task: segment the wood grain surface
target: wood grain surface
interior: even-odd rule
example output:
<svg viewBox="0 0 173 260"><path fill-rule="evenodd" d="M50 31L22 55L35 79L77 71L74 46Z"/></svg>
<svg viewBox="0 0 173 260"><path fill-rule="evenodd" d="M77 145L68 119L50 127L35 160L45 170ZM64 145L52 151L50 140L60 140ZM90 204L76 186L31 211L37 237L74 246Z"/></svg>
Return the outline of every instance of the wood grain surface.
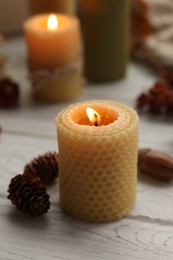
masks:
<svg viewBox="0 0 173 260"><path fill-rule="evenodd" d="M126 217L118 221L102 224L96 224L83 222L69 216L62 211L59 205L58 182L48 188L51 201L51 207L47 214L41 217L35 218L24 214L15 208L7 198L8 185L12 177L23 172L24 165L34 157L47 151L57 150L56 129L54 123L54 119L57 113L71 103L89 99L110 99L124 103L135 108L135 100L139 93L149 87L157 77L148 70L136 64L130 64L126 78L120 81L104 84L94 84L86 81L82 95L71 102L52 104L35 103L32 99L29 80L27 76L26 55L25 43L22 38L16 38L7 41L1 50L9 57L6 66L6 73L20 84L21 90L21 102L18 108L10 110L0 110L0 125L3 131L0 137L0 252L0 259L5 260L51 260L55 259L74 260L109 260L146 259L156 260L173 259L173 188L172 183L164 183L143 175L139 174L138 178L137 197L136 205ZM140 115L139 147L148 147L173 154L173 119L159 116L155 117L147 115Z"/></svg>

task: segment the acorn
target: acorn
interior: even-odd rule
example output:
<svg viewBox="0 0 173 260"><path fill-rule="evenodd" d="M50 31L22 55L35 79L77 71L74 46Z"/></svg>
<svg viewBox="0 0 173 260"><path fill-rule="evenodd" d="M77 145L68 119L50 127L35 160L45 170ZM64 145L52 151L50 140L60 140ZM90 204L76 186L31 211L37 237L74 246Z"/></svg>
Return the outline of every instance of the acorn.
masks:
<svg viewBox="0 0 173 260"><path fill-rule="evenodd" d="M143 173L152 177L165 181L171 181L173 178L173 157L166 153L160 152L146 148L147 149L139 149L138 156L138 169Z"/></svg>

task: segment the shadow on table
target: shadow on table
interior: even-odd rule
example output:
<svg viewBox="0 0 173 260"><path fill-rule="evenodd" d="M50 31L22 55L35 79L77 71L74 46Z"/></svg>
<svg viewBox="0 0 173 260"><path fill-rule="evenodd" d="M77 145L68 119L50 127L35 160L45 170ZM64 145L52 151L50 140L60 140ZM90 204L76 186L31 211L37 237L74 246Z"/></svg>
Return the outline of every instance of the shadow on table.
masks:
<svg viewBox="0 0 173 260"><path fill-rule="evenodd" d="M47 216L46 215L40 216L34 216L28 215L22 212L21 212L14 207L9 210L9 212L8 217L10 222L16 226L24 227L30 229L34 229L41 230L46 229L49 223L49 220Z"/></svg>
<svg viewBox="0 0 173 260"><path fill-rule="evenodd" d="M172 186L173 182L171 181L165 181L154 178L140 172L138 172L138 182L142 182L148 184L148 185L157 187L166 188Z"/></svg>

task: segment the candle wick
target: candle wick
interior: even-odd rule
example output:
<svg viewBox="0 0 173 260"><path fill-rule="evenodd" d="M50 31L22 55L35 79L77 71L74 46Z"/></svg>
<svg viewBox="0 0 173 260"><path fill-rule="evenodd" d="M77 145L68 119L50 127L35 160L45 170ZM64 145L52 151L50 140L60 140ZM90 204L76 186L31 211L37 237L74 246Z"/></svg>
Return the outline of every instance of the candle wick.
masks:
<svg viewBox="0 0 173 260"><path fill-rule="evenodd" d="M98 116L95 112L94 116L96 121L94 123L95 126L98 126L98 120L97 122Z"/></svg>

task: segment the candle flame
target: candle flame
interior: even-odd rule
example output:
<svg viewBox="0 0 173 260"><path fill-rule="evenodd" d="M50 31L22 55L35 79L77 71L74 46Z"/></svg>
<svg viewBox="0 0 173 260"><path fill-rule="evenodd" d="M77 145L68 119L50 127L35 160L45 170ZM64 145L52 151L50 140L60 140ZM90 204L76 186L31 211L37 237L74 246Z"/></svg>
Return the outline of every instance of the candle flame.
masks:
<svg viewBox="0 0 173 260"><path fill-rule="evenodd" d="M86 110L87 115L89 119L93 125L98 126L100 121L100 115L93 109L89 107L87 107Z"/></svg>
<svg viewBox="0 0 173 260"><path fill-rule="evenodd" d="M48 17L47 26L49 30L56 30L58 27L58 20L56 16L57 15L52 14Z"/></svg>

